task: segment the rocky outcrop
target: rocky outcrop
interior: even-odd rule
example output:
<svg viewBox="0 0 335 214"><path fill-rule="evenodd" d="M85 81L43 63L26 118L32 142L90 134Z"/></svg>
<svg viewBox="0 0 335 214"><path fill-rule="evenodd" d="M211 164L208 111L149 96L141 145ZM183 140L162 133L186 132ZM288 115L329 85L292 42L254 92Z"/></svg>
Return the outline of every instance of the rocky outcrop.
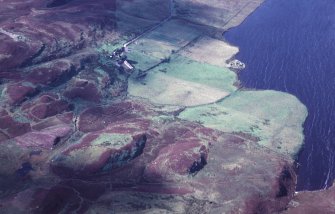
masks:
<svg viewBox="0 0 335 214"><path fill-rule="evenodd" d="M14 193L20 195L30 194L30 202L24 202L22 197L16 197L3 206L3 210L27 209L48 211L54 200L64 193L67 199L57 203L57 209L67 212L73 209L95 210L97 205L105 209L121 200L123 205L114 209L119 212L126 210L133 212L142 210L154 211L161 206L167 207L166 209L181 213L196 209L199 213L218 212L230 213L239 210L243 213L265 212L269 213L283 209L293 196L296 179L295 173L291 166L292 160L258 146L256 142L238 135L226 133L207 128L197 123L176 120L171 116L161 116L162 109L140 102L127 101L115 104L105 108L85 110L77 123L84 134L80 131L74 132L63 120L63 124L30 132L3 143L7 155L15 155L9 150L10 145L17 146L20 158L16 158L15 165L10 163L1 170L9 175L20 175L19 178L26 178L28 183L36 183L31 188ZM66 182L77 179L90 183L89 188L94 189L96 185L103 185L106 191L98 192L91 207L86 204L86 193L77 193L86 185L78 184L74 187ZM93 121L102 116L101 124L89 127L88 121ZM46 174L54 178L47 182L37 183ZM148 209L139 207L143 203L153 208ZM148 197L153 197L155 202L142 200ZM65 205L70 201L74 207ZM150 203L160 204L158 207ZM134 195L128 199L129 194ZM20 204L19 208L14 204Z"/></svg>
<svg viewBox="0 0 335 214"><path fill-rule="evenodd" d="M296 179L291 154L293 141L300 145L302 137L299 132L305 115L305 109L297 100L290 96L272 92L239 92L236 82L236 74L224 67L229 56L238 50L221 41L210 37L214 30L205 26L217 26L219 20L195 19L193 12L200 9L194 4L192 13L186 14L183 8L190 2L153 0L115 1L97 1L35 0L31 1L5 0L0 2L0 91L0 213L149 213L272 213L283 211L294 196ZM117 69L110 60L109 55L116 47L123 45L123 38L130 39L148 29L156 29L130 45L136 50L129 54L129 60L135 67L149 70L140 78ZM228 52L209 59L198 52L203 48L205 53L212 53L215 44ZM228 17L246 5L243 0L227 4ZM281 112L271 110L275 105L280 106ZM266 103L269 98L273 99L273 105ZM258 1L253 1L253 9ZM287 136L295 136L290 141ZM163 19L163 24L156 26Z"/></svg>
<svg viewBox="0 0 335 214"><path fill-rule="evenodd" d="M47 118L60 114L71 111L74 107L66 101L61 99L60 99L59 95L50 93L51 94L43 94L38 97L36 101L22 105L22 109L25 113L28 118L32 120L38 121Z"/></svg>
<svg viewBox="0 0 335 214"><path fill-rule="evenodd" d="M84 136L79 142L69 146L59 153L52 157L51 164L52 170L57 174L63 176L79 176L82 178L89 175L93 175L98 172L110 171L122 166L142 154L147 140L147 137L144 131L128 129L124 128L120 129L121 123L120 126L116 125L97 132L92 132Z"/></svg>

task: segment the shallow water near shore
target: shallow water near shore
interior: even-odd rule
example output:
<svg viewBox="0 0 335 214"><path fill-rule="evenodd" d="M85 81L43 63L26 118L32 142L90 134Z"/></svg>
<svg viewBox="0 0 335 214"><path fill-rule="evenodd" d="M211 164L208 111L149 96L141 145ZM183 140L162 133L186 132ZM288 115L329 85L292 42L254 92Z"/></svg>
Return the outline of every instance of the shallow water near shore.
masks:
<svg viewBox="0 0 335 214"><path fill-rule="evenodd" d="M308 0L304 1L300 0L287 1L283 0L267 0L239 26L228 31L224 36L228 42L239 47L240 51L236 57L246 64L246 69L241 72L239 76L243 86L248 88L267 89L272 89L287 92L296 96L307 106L309 115L304 125L305 145L298 159L299 165L298 190L312 190L325 188L331 185L335 176L335 95L335 2L331 0L317 1Z"/></svg>

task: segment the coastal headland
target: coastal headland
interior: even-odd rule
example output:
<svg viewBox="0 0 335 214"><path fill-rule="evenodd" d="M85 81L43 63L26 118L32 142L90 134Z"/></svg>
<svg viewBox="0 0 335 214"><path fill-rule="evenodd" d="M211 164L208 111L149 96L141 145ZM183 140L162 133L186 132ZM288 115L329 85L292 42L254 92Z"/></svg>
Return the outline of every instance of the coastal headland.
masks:
<svg viewBox="0 0 335 214"><path fill-rule="evenodd" d="M322 207L312 203L316 194L326 197L333 193L333 189L318 193L295 193L296 177L294 158L303 144L302 125L307 115L307 108L294 96L276 91L259 91L242 88L238 80L239 70L228 68L239 48L226 43L222 36L223 32L238 25L264 1L260 0L217 0L211 1L183 0L83 1L37 0L24 2L4 0L0 2L0 84L1 95L0 108L0 212L5 213L231 213L298 213L312 206L315 212L327 207L333 200L325 200ZM122 49L115 62L115 53Z"/></svg>

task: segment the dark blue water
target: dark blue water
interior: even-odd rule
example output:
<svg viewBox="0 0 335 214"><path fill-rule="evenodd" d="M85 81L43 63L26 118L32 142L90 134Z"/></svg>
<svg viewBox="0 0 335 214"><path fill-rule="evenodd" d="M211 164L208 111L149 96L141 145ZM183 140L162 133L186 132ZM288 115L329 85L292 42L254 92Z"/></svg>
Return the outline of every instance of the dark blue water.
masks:
<svg viewBox="0 0 335 214"><path fill-rule="evenodd" d="M239 26L229 31L224 35L227 41L239 47L241 52L235 57L247 64L247 68L241 72L240 77L243 85L249 88L266 89L272 89L287 92L295 95L308 107L309 115L304 125L305 147L299 158L300 166L298 180L298 190L306 189L311 190L323 188L332 184L335 176L335 0L268 0Z"/></svg>

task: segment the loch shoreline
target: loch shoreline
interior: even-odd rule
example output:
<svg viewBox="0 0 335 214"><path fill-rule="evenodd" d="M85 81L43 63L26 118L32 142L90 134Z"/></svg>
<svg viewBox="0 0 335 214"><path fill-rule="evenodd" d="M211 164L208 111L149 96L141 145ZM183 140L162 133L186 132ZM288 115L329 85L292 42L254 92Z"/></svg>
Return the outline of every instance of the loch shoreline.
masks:
<svg viewBox="0 0 335 214"><path fill-rule="evenodd" d="M296 178L293 158L303 142L302 123L307 115L306 107L295 97L287 93L271 90L247 91L239 89L237 74L227 67L226 61L239 51L222 40L221 34L227 27L239 24L264 1L258 0L221 1L180 0L170 1L150 0L140 1L63 1L61 5L48 2L47 9L43 0L32 1L37 9L25 11L32 3L5 0L7 8L1 10L17 21L1 20L1 27L6 33L0 35L5 45L0 47L0 51L8 54L0 59L0 65L11 71L16 70L15 74L0 71L0 75L6 79L1 85L0 116L5 123L0 124L0 161L1 213L33 213L70 212L93 213L99 212L132 213L271 213L284 211L295 196ZM113 51L124 46L124 41L134 41L129 44L130 52L126 54L127 65L124 61L113 62ZM21 50L23 46L28 50L21 55L16 54ZM54 36L64 42L49 40L50 36ZM46 27L45 20L53 24L51 29ZM14 8L23 8L21 16ZM23 39L18 42L8 35ZM121 61L122 54L114 54Z"/></svg>
<svg viewBox="0 0 335 214"><path fill-rule="evenodd" d="M242 83L246 88L271 89L293 94L297 97L307 106L309 113L304 126L305 143L299 155L299 169L298 190L314 190L327 188L332 185L334 174L334 146L333 142L334 136L334 118L333 111L335 100L328 94L332 91L333 73L335 65L332 59L334 55L332 38L333 32L331 27L334 21L332 10L334 6L331 1L320 2L306 1L302 3L298 1L286 2L277 2L269 0L263 3L261 7L239 26L225 33L225 39L235 45L240 46L241 51L237 54L236 58L248 63L245 72L239 74ZM319 11L324 11L320 16Z"/></svg>

